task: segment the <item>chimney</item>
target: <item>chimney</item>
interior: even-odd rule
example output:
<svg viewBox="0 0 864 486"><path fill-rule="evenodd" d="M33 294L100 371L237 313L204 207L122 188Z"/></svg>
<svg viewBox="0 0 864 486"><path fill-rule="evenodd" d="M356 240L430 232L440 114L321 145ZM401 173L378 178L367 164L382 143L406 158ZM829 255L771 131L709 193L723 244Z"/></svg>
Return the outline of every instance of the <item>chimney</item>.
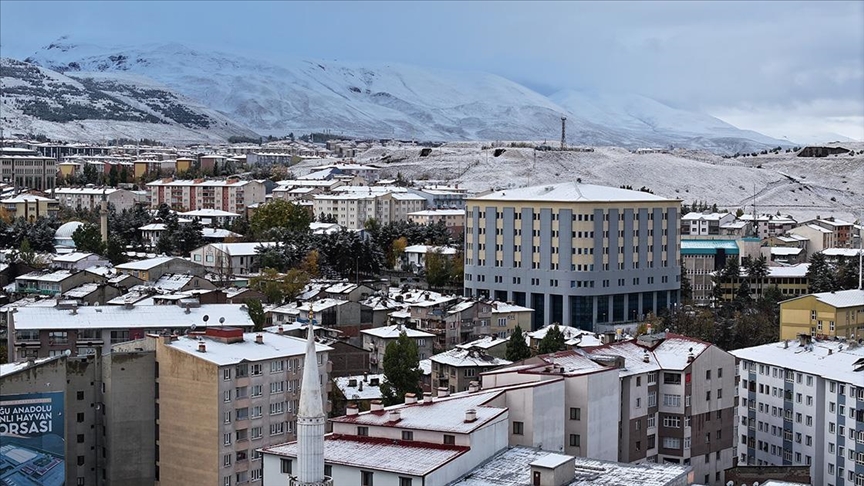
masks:
<svg viewBox="0 0 864 486"><path fill-rule="evenodd" d="M692 348L690 348L687 358L687 363L692 363L695 359Z"/></svg>
<svg viewBox="0 0 864 486"><path fill-rule="evenodd" d="M433 400L432 401L432 396L431 392L424 392L423 395L423 403L426 404L431 404Z"/></svg>
<svg viewBox="0 0 864 486"><path fill-rule="evenodd" d="M789 340L784 340L784 349L788 349L789 344L788 341Z"/></svg>
<svg viewBox="0 0 864 486"><path fill-rule="evenodd" d="M280 335L284 334L284 329L282 325L279 325L277 328L277 334L281 334Z"/></svg>
<svg viewBox="0 0 864 486"><path fill-rule="evenodd" d="M417 399L416 394L412 393L406 393L405 396L404 403L407 404L413 404L417 403Z"/></svg>
<svg viewBox="0 0 864 486"><path fill-rule="evenodd" d="M650 358L649 354L647 350L645 350L643 354L643 361L644 363L648 363L650 362Z"/></svg>
<svg viewBox="0 0 864 486"><path fill-rule="evenodd" d="M370 405L370 409L372 412L376 412L383 411L383 402L380 400L373 400Z"/></svg>
<svg viewBox="0 0 864 486"><path fill-rule="evenodd" d="M200 340L198 343L198 352L204 353L205 351L206 353L206 345L203 340Z"/></svg>
<svg viewBox="0 0 864 486"><path fill-rule="evenodd" d="M448 397L449 395L449 388L445 387L440 387L437 389L438 395L437 395L439 398L444 397Z"/></svg>
<svg viewBox="0 0 864 486"><path fill-rule="evenodd" d="M359 412L359 408L357 404L355 403L351 403L346 406L346 415L349 416L353 416L358 414Z"/></svg>
<svg viewBox="0 0 864 486"><path fill-rule="evenodd" d="M389 413L389 421L392 422L397 422L401 420L401 413L399 409L394 409L396 410L391 410Z"/></svg>
<svg viewBox="0 0 864 486"><path fill-rule="evenodd" d="M477 420L476 413L476 409L467 409L465 412L465 420L463 420L467 423L473 422Z"/></svg>
<svg viewBox="0 0 864 486"><path fill-rule="evenodd" d="M263 344L263 336L261 333L257 333L259 334L256 334L255 341L258 344Z"/></svg>
<svg viewBox="0 0 864 486"><path fill-rule="evenodd" d="M471 381L468 388L468 392L471 393L476 393L480 388L479 382L475 381Z"/></svg>
<svg viewBox="0 0 864 486"><path fill-rule="evenodd" d="M832 355L833 353L833 349L829 348L828 349L828 355Z"/></svg>

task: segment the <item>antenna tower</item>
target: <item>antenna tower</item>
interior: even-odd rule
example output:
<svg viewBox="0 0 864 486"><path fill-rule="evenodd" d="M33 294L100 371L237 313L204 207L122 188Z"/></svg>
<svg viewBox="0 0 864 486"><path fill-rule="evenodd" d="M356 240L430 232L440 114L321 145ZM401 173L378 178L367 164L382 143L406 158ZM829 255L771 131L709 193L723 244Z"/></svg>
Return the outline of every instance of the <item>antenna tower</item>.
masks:
<svg viewBox="0 0 864 486"><path fill-rule="evenodd" d="M565 148L566 122L567 119L566 116L562 116L561 119L561 140L560 149L563 151Z"/></svg>

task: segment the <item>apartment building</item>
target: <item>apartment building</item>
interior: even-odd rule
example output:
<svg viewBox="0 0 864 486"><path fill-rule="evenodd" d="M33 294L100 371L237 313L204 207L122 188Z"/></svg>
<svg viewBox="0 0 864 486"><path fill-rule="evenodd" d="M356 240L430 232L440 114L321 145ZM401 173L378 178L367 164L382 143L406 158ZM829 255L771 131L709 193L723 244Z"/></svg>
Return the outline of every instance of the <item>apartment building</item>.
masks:
<svg viewBox="0 0 864 486"><path fill-rule="evenodd" d="M484 296L534 309L532 329L555 322L591 330L634 321L644 314L657 312L679 302L680 274L679 214L681 201L663 198L644 192L570 182L560 184L503 190L467 200L465 266L464 284L466 296Z"/></svg>
<svg viewBox="0 0 864 486"><path fill-rule="evenodd" d="M681 237L694 236L692 237L707 236L721 235L721 227L734 221L735 215L727 212L721 213L715 213L708 211L703 212L691 212L681 217Z"/></svg>
<svg viewBox="0 0 864 486"><path fill-rule="evenodd" d="M811 253L817 253L826 249L839 247L838 235L831 229L813 223L802 225L789 230L789 235L795 235L806 238L809 242L808 247Z"/></svg>
<svg viewBox="0 0 864 486"><path fill-rule="evenodd" d="M164 203L174 209L189 211L201 209L215 209L240 214L244 214L247 207L265 202L266 189L263 182L252 180L241 180L237 178L229 178L225 180L207 180L203 179L187 180L180 180L166 179L155 181L147 184L150 197L150 207L155 209Z"/></svg>
<svg viewBox="0 0 864 486"><path fill-rule="evenodd" d="M371 352L370 362L373 373L383 369L383 359L388 345L398 339L402 333L405 333L409 339L413 340L418 346L418 356L420 360L429 358L433 353L433 341L436 335L416 329L407 328L397 324L388 326L362 330L361 334L363 337L363 347Z"/></svg>
<svg viewBox="0 0 864 486"><path fill-rule="evenodd" d="M40 196L33 194L19 194L19 195L0 200L0 206L2 206L8 216L13 219L23 218L31 222L41 217L55 217L59 210L59 204L57 200Z"/></svg>
<svg viewBox="0 0 864 486"><path fill-rule="evenodd" d="M755 217L751 214L745 214L738 217L739 221L755 225L756 236L763 239L773 236L781 236L788 232L798 224L790 215L781 215L763 214Z"/></svg>
<svg viewBox="0 0 864 486"><path fill-rule="evenodd" d="M618 359L621 401L618 446L618 460L622 462L651 462L679 464L692 466L695 480L701 484L720 486L725 484L724 471L733 466L735 436L734 432L735 416L736 365L734 356L707 342L669 333L643 335L634 340L619 341L592 348L584 348L594 358Z"/></svg>
<svg viewBox="0 0 864 486"><path fill-rule="evenodd" d="M21 189L25 188L40 191L49 191L55 187L56 173L56 162L55 158L39 155L36 151L23 148L11 147L0 147L0 176L4 182Z"/></svg>
<svg viewBox="0 0 864 486"><path fill-rule="evenodd" d="M131 304L78 307L74 302L59 301L53 306L21 306L8 312L8 326L7 343L10 361L24 361L28 359L62 355L68 350L72 356L85 356L100 351L103 355L109 353L112 345L142 338L148 333L169 330L184 332L195 326L200 328L229 325L250 330L253 325L247 311L238 304L209 304L193 306L161 305L135 306Z"/></svg>
<svg viewBox="0 0 864 486"><path fill-rule="evenodd" d="M827 292L804 295L787 300L780 303L780 339L796 339L800 334L823 337L860 339L864 337L864 290L854 289L834 292Z"/></svg>
<svg viewBox="0 0 864 486"><path fill-rule="evenodd" d="M804 334L798 339L731 351L739 361L738 421L736 441L739 464L755 466L810 466L811 485L818 486L856 486L864 484L864 348L853 340L818 340Z"/></svg>
<svg viewBox="0 0 864 486"><path fill-rule="evenodd" d="M843 248L850 248L853 242L854 228L854 223L841 220L832 216L827 218L813 220L810 223L829 230L834 233L836 247Z"/></svg>
<svg viewBox="0 0 864 486"><path fill-rule="evenodd" d="M36 271L18 276L15 281L15 292L21 294L34 294L51 296L64 293L85 283L98 282L102 282L106 280L104 277L90 272L81 271L74 270Z"/></svg>
<svg viewBox="0 0 864 486"><path fill-rule="evenodd" d="M472 383L479 382L478 378L481 374L496 368L512 364L510 361L489 354L482 347L458 347L430 357L432 365L432 391L439 391L445 388L450 394L468 390Z"/></svg>
<svg viewBox="0 0 864 486"><path fill-rule="evenodd" d="M274 242L254 242L252 243L211 243L191 251L191 258L194 263L203 266L207 271L229 276L238 275L243 275L260 271L260 257L259 250L276 245Z"/></svg>
<svg viewBox="0 0 864 486"><path fill-rule="evenodd" d="M374 219L380 223L385 224L398 221L407 221L410 214L424 209L426 201L423 197L411 193L384 188L358 187L343 186L337 189L352 189L331 194L322 194L314 196L312 200L314 215L324 214L333 216L338 224L348 229L362 229L368 219ZM368 189L366 192L360 189Z"/></svg>
<svg viewBox="0 0 864 486"><path fill-rule="evenodd" d="M306 348L305 340L291 336L268 333L245 333L239 328L208 328L206 333L179 337L163 336L157 341L156 358L158 368L157 385L157 484L212 485L261 484L263 468L259 449L294 439L296 435L300 385ZM318 375L324 391L324 411L330 410L325 395L329 388L328 346L316 344Z"/></svg>
<svg viewBox="0 0 864 486"><path fill-rule="evenodd" d="M121 189L106 187L102 188L92 187L64 187L54 189L54 196L62 206L80 210L81 209L91 210L99 208L103 197L111 204L115 207L116 211L120 212L125 209L130 210L137 204L147 203L145 199L135 192Z"/></svg>
<svg viewBox="0 0 864 486"><path fill-rule="evenodd" d="M464 209L430 209L414 212L408 214L408 221L419 224L428 225L436 224L442 221L454 237L463 233L465 224L465 213Z"/></svg>

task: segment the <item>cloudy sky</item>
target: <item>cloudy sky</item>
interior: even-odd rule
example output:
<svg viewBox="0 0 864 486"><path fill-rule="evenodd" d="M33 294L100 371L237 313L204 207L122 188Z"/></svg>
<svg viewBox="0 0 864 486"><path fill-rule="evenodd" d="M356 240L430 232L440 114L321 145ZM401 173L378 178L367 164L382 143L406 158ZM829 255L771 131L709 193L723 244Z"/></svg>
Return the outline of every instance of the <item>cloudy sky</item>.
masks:
<svg viewBox="0 0 864 486"><path fill-rule="evenodd" d="M480 70L497 73L546 94L565 88L640 93L676 107L703 111L743 128L753 129L774 137L806 142L836 134L864 141L864 2L691 2L489 2L229 2L20 2L0 1L0 55L21 59L64 34L76 42L115 46L177 41L191 47L232 52L265 59L308 58L401 62L441 68Z"/></svg>

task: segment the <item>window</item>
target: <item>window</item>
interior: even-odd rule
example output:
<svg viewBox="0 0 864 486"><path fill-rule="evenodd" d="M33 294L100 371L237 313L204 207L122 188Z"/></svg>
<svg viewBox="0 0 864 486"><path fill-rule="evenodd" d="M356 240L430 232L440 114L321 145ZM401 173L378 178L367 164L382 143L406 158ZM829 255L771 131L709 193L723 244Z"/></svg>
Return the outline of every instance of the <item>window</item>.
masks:
<svg viewBox="0 0 864 486"><path fill-rule="evenodd" d="M361 471L361 486L373 486L373 472L369 471Z"/></svg>
<svg viewBox="0 0 864 486"><path fill-rule="evenodd" d="M285 430L285 423L283 422L277 422L279 423L271 424L270 427L270 436L283 434Z"/></svg>
<svg viewBox="0 0 864 486"><path fill-rule="evenodd" d="M271 382L270 385L270 393L272 394L283 393L284 391L284 383L283 381L279 381L277 382Z"/></svg>
<svg viewBox="0 0 864 486"><path fill-rule="evenodd" d="M399 486L412 486L412 484L413 478L399 477Z"/></svg>
<svg viewBox="0 0 864 486"><path fill-rule="evenodd" d="M232 442L232 434L230 433L227 433L223 434L223 444L226 445L230 445Z"/></svg>
<svg viewBox="0 0 864 486"><path fill-rule="evenodd" d="M665 415L663 418L663 426L669 428L681 428L681 421L680 417L669 415Z"/></svg>
<svg viewBox="0 0 864 486"><path fill-rule="evenodd" d="M282 458L281 461L281 472L284 474L292 474L292 460Z"/></svg>
<svg viewBox="0 0 864 486"><path fill-rule="evenodd" d="M248 429L241 429L236 431L235 436L236 434L236 441L239 442L244 441L248 439Z"/></svg>
<svg viewBox="0 0 864 486"><path fill-rule="evenodd" d="M368 427L364 426L358 426L357 429L357 435L360 436L368 436L369 432Z"/></svg>
<svg viewBox="0 0 864 486"><path fill-rule="evenodd" d="M581 420L581 408L570 408L570 420Z"/></svg>
<svg viewBox="0 0 864 486"><path fill-rule="evenodd" d="M250 471L250 476L252 481L258 481L262 479L262 470L263 469L259 468L258 469L254 469Z"/></svg>
<svg viewBox="0 0 864 486"><path fill-rule="evenodd" d="M231 390L227 390L224 392L223 401L228 402L232 401L231 400Z"/></svg>
<svg viewBox="0 0 864 486"><path fill-rule="evenodd" d="M230 467L232 462L232 459L231 454L226 454L224 455L223 456L223 467Z"/></svg>
<svg viewBox="0 0 864 486"><path fill-rule="evenodd" d="M668 449L681 449L681 439L674 437L663 437L663 448Z"/></svg>
<svg viewBox="0 0 864 486"><path fill-rule="evenodd" d="M413 441L413 431L402 431L401 436L402 436L402 440L407 441Z"/></svg>
<svg viewBox="0 0 864 486"><path fill-rule="evenodd" d="M260 427L252 427L250 430L250 435L251 439L255 440L256 439L260 439L262 436L262 428Z"/></svg>
<svg viewBox="0 0 864 486"><path fill-rule="evenodd" d="M581 447L581 436L578 434L570 434L569 437L569 442L570 446L575 447Z"/></svg>
<svg viewBox="0 0 864 486"><path fill-rule="evenodd" d="M325 464L324 468L324 472L325 476L333 478L332 477L332 466L328 464Z"/></svg>
<svg viewBox="0 0 864 486"><path fill-rule="evenodd" d="M262 373L262 366L259 362L259 364L252 364L250 368L250 375L254 376L261 375Z"/></svg>
<svg viewBox="0 0 864 486"><path fill-rule="evenodd" d="M647 427L650 428L655 427L656 425L656 417L652 415L647 418Z"/></svg>
<svg viewBox="0 0 864 486"><path fill-rule="evenodd" d="M230 380L231 378L231 372L230 368L226 368L224 369L223 370L223 380Z"/></svg>
<svg viewBox="0 0 864 486"><path fill-rule="evenodd" d="M224 417L223 422L226 423L231 423L232 412L231 411L228 411L224 412Z"/></svg>
<svg viewBox="0 0 864 486"><path fill-rule="evenodd" d="M639 387L641 386L641 378L642 377L638 376L636 378L636 386Z"/></svg>
<svg viewBox="0 0 864 486"><path fill-rule="evenodd" d="M513 424L513 434L516 435L523 435L524 431L524 422L514 421Z"/></svg>
<svg viewBox="0 0 864 486"><path fill-rule="evenodd" d="M666 384L681 384L681 374L679 373L664 373L664 379L663 383Z"/></svg>
<svg viewBox="0 0 864 486"><path fill-rule="evenodd" d="M709 369L707 370L706 371L706 380L710 380L711 378L711 370Z"/></svg>
<svg viewBox="0 0 864 486"><path fill-rule="evenodd" d="M271 373L275 373L284 371L284 361L282 360L278 360L276 361L272 361L270 364L270 371Z"/></svg>
<svg viewBox="0 0 864 486"><path fill-rule="evenodd" d="M285 407L285 402L275 402L270 404L270 413L271 415L284 413Z"/></svg>
<svg viewBox="0 0 864 486"><path fill-rule="evenodd" d="M648 373L648 377L647 378L648 384L655 384L657 381L657 373L655 372L650 372L652 373Z"/></svg>
<svg viewBox="0 0 864 486"><path fill-rule="evenodd" d="M667 407L680 407L681 403L681 396L676 394L663 394L663 405Z"/></svg>
<svg viewBox="0 0 864 486"><path fill-rule="evenodd" d="M444 434L443 439L443 443L447 445L455 445L455 437L454 435Z"/></svg>

